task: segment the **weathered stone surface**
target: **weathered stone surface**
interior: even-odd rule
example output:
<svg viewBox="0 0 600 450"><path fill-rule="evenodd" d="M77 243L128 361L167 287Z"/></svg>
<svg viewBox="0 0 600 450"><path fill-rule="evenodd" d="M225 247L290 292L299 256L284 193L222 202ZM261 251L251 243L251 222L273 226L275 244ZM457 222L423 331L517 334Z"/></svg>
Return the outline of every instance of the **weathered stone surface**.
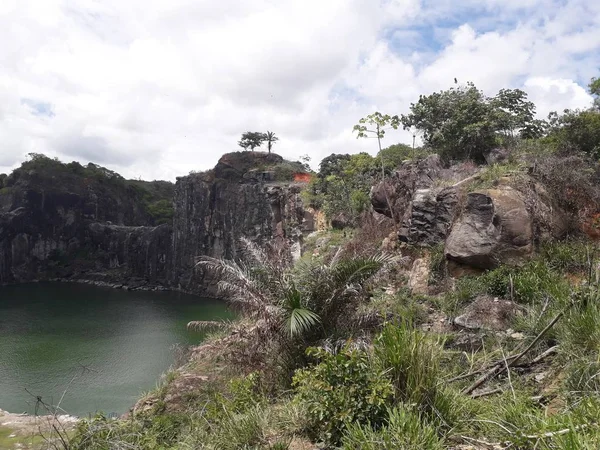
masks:
<svg viewBox="0 0 600 450"><path fill-rule="evenodd" d="M416 259L413 263L409 278L408 286L413 294L428 294L428 284L430 272L429 268L430 264L430 261L428 257Z"/></svg>
<svg viewBox="0 0 600 450"><path fill-rule="evenodd" d="M407 218L410 213L409 208L414 192L418 189L425 189L431 187L443 169L438 155L430 155L429 157L415 162L408 162L402 165L392 177L372 187L370 195L373 208L378 213L383 214L400 222Z"/></svg>
<svg viewBox="0 0 600 450"><path fill-rule="evenodd" d="M510 150L506 148L494 148L484 155L486 163L490 165L499 163L505 161L509 158L510 154Z"/></svg>
<svg viewBox="0 0 600 450"><path fill-rule="evenodd" d="M471 329L480 329L492 331L503 331L508 329L511 320L517 312L517 308L516 304L510 301L486 296L481 296L476 298L473 302L466 307L462 314L454 319L455 324L464 328Z"/></svg>
<svg viewBox="0 0 600 450"><path fill-rule="evenodd" d="M300 196L300 187L296 186L266 185L262 183L236 183L229 180L216 180L208 181L202 175L191 175L177 179L174 203L175 213L173 225L171 284L175 288L193 292L197 292L213 285L213 281L195 267L196 257L203 255L220 258L233 259L237 257L239 238L244 237L260 244L275 240L285 241L292 246L301 245L303 235L314 231L314 220L307 220Z"/></svg>
<svg viewBox="0 0 600 450"><path fill-rule="evenodd" d="M353 225L352 221L349 215L345 213L342 212L337 215L331 220L331 224L332 228L340 230L346 228L352 227Z"/></svg>
<svg viewBox="0 0 600 450"><path fill-rule="evenodd" d="M440 190L430 189L420 189L415 192L412 201L410 220L406 229L408 233L408 241L422 245L431 245L439 243L445 240L452 225L455 215L458 202L458 194L454 189L450 188Z"/></svg>
<svg viewBox="0 0 600 450"><path fill-rule="evenodd" d="M514 264L521 262L533 252L533 238L532 219L519 193L514 189L507 187L505 188L472 193L468 194L466 207L452 228L445 245L445 254L449 259L478 268L487 269L496 267L500 263Z"/></svg>

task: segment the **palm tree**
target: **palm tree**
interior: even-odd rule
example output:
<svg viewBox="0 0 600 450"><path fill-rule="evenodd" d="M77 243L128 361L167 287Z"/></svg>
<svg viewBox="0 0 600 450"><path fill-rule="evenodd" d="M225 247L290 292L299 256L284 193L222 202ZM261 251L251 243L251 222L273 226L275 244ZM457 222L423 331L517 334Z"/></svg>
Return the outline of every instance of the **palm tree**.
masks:
<svg viewBox="0 0 600 450"><path fill-rule="evenodd" d="M264 141L268 142L267 143L268 148L268 152L271 153L272 146L273 146L275 142L279 140L279 138L275 136L275 132L267 131L263 136Z"/></svg>
<svg viewBox="0 0 600 450"><path fill-rule="evenodd" d="M197 265L217 278L219 294L244 316L252 320L255 325L254 329L263 337L282 340L303 341L305 347L347 329L352 323L359 302L364 299L365 284L386 263L392 260L391 256L382 255L367 257L342 258L339 251L327 264L303 263L292 273L291 262L284 250L271 248L269 253L247 239L242 238L242 262L205 257L199 257ZM188 327L198 328L213 326L215 322L189 322Z"/></svg>

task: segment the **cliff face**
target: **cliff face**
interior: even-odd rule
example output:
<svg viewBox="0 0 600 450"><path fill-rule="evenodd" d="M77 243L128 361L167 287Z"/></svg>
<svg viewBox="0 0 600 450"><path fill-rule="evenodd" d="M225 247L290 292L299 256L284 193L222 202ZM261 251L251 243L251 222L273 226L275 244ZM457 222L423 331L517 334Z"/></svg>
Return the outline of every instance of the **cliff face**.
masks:
<svg viewBox="0 0 600 450"><path fill-rule="evenodd" d="M221 160L213 172L209 174L194 174L177 179L174 200L171 282L174 287L189 291L197 291L211 284L200 271L194 269L195 259L200 255L231 259L235 259L240 236L261 244L278 239L287 241L298 255L303 233L314 230L312 215L304 210L300 196L301 189L299 185L264 182L263 178L268 177L268 172L253 172L232 170L231 154L225 156L230 160L225 163Z"/></svg>
<svg viewBox="0 0 600 450"><path fill-rule="evenodd" d="M304 211L300 197L300 187L282 183L269 182L270 172L263 168L284 161L276 155L252 154L227 154L213 171L179 178L175 186L169 183L128 181L111 172L97 166L66 165L46 158L25 164L4 180L0 192L0 284L59 278L64 279L87 279L131 286L159 286L201 293L211 284L194 267L195 258L200 255L235 258L238 239L243 236L261 243L274 239L285 239L299 250L303 232L312 230L311 216Z"/></svg>

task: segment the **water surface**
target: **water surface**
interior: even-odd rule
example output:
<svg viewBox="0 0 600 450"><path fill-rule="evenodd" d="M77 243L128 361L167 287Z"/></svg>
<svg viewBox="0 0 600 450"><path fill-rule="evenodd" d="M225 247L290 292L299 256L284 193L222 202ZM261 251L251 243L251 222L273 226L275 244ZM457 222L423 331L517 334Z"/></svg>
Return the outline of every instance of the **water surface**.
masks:
<svg viewBox="0 0 600 450"><path fill-rule="evenodd" d="M66 389L61 406L67 413L82 416L98 411L121 414L127 411L142 393L155 387L161 375L173 364L175 357L174 344L186 346L200 342L204 335L188 331L185 326L189 320L215 320L232 317L222 302L174 292L127 291L69 283L37 283L24 285L0 287L0 408L15 413L25 412L34 413L36 409L36 397L40 396L44 402L56 405Z"/></svg>

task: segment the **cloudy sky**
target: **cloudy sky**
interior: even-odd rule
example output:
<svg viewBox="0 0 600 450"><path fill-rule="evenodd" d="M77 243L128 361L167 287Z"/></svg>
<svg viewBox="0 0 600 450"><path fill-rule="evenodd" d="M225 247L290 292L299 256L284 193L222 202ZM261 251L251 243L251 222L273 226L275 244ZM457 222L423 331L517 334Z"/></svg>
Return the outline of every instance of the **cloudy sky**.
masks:
<svg viewBox="0 0 600 450"><path fill-rule="evenodd" d="M461 84L470 80L491 96L501 87L524 88L535 102L542 117L552 110L589 106L591 100L585 90L590 78L600 73L600 2L595 0L53 0L0 0L0 173L12 170L32 151L66 160L94 161L132 178L167 179L212 167L223 153L236 150L241 132L271 130L281 137L274 150L291 159L308 153L315 164L328 153L376 151L374 140L356 141L351 129L360 117L377 110L392 114L404 113L419 94L451 87L456 76ZM385 144L411 141L409 134L401 132L386 136Z"/></svg>

